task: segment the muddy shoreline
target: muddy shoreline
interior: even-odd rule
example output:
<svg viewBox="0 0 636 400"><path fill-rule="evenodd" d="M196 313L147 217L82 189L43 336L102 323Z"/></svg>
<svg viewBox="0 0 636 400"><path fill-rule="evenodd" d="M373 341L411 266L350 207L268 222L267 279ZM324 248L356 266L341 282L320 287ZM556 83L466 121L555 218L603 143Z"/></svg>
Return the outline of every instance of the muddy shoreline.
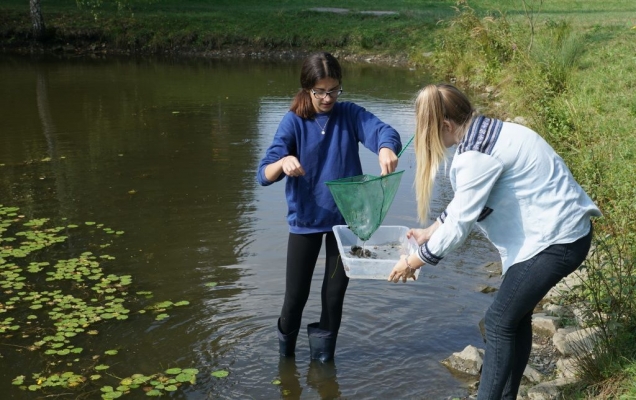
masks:
<svg viewBox="0 0 636 400"><path fill-rule="evenodd" d="M75 57L106 58L110 56L151 57L156 57L176 59L191 59L195 58L206 59L245 59L279 61L301 60L314 51L313 50L291 49L271 49L240 46L215 50L197 48L185 46L179 46L169 49L135 49L115 47L105 42L84 40L62 43L53 39L41 43L28 42L16 43L0 43L0 51L5 54L40 56ZM396 67L412 67L413 65L407 54L357 54L338 49L323 49L330 52L341 61L352 63L360 63Z"/></svg>

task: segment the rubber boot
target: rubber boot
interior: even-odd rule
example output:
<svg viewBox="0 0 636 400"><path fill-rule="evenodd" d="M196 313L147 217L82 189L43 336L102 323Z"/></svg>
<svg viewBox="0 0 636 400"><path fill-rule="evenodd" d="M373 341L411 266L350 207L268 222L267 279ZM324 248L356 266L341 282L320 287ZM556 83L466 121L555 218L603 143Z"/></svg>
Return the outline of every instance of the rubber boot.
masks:
<svg viewBox="0 0 636 400"><path fill-rule="evenodd" d="M280 327L280 318L277 323L277 330L279 342L279 350L280 356L285 357L295 357L295 350L297 339L298 333L298 329L288 334L282 334Z"/></svg>
<svg viewBox="0 0 636 400"><path fill-rule="evenodd" d="M303 389L300 383L300 376L297 368L295 359L292 357L279 357L279 364L280 390L280 399L299 399Z"/></svg>
<svg viewBox="0 0 636 400"><path fill-rule="evenodd" d="M337 333L330 332L319 328L319 323L312 323L307 326L307 331L309 339L310 351L310 356L312 360L318 360L323 363L333 360L336 346Z"/></svg>
<svg viewBox="0 0 636 400"><path fill-rule="evenodd" d="M307 376L307 384L315 389L320 396L320 399L340 399L342 395L339 386L337 378L337 372L335 362L328 362L324 363L317 360L312 360L309 365Z"/></svg>

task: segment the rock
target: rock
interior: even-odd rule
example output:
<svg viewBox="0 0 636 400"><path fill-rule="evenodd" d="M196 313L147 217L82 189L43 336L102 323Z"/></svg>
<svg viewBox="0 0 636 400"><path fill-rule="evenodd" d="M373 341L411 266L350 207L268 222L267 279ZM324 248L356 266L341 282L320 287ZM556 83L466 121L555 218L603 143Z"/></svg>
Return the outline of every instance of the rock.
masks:
<svg viewBox="0 0 636 400"><path fill-rule="evenodd" d="M484 350L476 348L475 346L469 345L461 352L454 353L449 357L441 361L447 367L466 374L473 375L479 375L483 362L483 358Z"/></svg>
<svg viewBox="0 0 636 400"><path fill-rule="evenodd" d="M524 371L523 375L529 382L534 383L539 383L543 381L545 377L541 373L531 366L527 365Z"/></svg>
<svg viewBox="0 0 636 400"><path fill-rule="evenodd" d="M557 399L559 396L561 388L573 382L572 381L564 378L560 378L552 381L542 383L533 387L528 390L527 397L532 400L548 400Z"/></svg>
<svg viewBox="0 0 636 400"><path fill-rule="evenodd" d="M593 348L595 339L599 332L598 328L586 328L582 329L570 328L565 329L559 329L553 338L553 342L558 351L563 355L568 356L588 352Z"/></svg>
<svg viewBox="0 0 636 400"><path fill-rule="evenodd" d="M557 305L550 303L546 303L543 307L543 308L547 313L549 315L554 316L561 317L568 313L564 306Z"/></svg>
<svg viewBox="0 0 636 400"><path fill-rule="evenodd" d="M532 316L532 329L551 336L555 334L560 326L560 320L558 317L548 316L542 313L537 313Z"/></svg>
<svg viewBox="0 0 636 400"><path fill-rule="evenodd" d="M482 293L486 294L496 292L498 289L491 286L483 285L484 286L480 286L478 290Z"/></svg>
<svg viewBox="0 0 636 400"><path fill-rule="evenodd" d="M569 348L567 348L566 339L567 334L574 332L577 329L573 327L564 328L558 329L552 339L554 345L560 353L564 355L568 355Z"/></svg>
<svg viewBox="0 0 636 400"><path fill-rule="evenodd" d="M567 334L565 338L566 344L565 343L566 351L570 354L583 354L588 352L593 349L596 338L599 333L599 328L584 328Z"/></svg>
<svg viewBox="0 0 636 400"><path fill-rule="evenodd" d="M570 379L576 378L577 367L577 363L576 359L572 358L563 358L558 360L556 364L557 366L558 376L563 378Z"/></svg>
<svg viewBox="0 0 636 400"><path fill-rule="evenodd" d="M493 275L491 276L501 276L502 268L502 263L500 262L488 262L478 267L487 271Z"/></svg>

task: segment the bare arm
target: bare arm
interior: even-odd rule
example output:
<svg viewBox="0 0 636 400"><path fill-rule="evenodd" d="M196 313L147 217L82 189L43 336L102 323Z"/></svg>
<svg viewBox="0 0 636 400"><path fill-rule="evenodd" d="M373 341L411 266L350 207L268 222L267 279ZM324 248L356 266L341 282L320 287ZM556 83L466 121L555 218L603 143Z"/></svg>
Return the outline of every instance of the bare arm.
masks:
<svg viewBox="0 0 636 400"><path fill-rule="evenodd" d="M281 173L285 173L288 176L293 177L304 176L305 172L303 168L298 159L294 156L286 156L277 161L266 166L264 173L266 178L270 181L275 181L279 177Z"/></svg>

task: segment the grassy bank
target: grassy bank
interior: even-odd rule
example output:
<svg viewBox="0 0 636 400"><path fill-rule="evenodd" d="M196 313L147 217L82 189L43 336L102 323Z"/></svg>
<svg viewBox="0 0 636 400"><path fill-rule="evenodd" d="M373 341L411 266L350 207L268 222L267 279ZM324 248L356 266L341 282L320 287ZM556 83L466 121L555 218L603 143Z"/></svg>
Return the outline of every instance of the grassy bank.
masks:
<svg viewBox="0 0 636 400"><path fill-rule="evenodd" d="M47 31L42 44L50 49L56 47L70 51L92 51L150 53L192 53L214 55L245 53L279 54L283 52L294 53L327 48L342 54L389 56L403 61L419 59L421 55L434 49L434 35L439 29L438 22L453 17L456 0L410 0L397 2L388 0L340 1L324 1L310 0L301 2L288 0L269 2L254 0L187 0L42 0L42 11ZM25 48L32 44L28 0L4 0L0 6L0 42L4 48ZM603 8L582 6L587 2L571 1L551 2L543 7L543 13L554 18L573 17L584 20L620 20L625 12L623 1L612 0L603 3ZM525 14L520 1L483 0L472 5L479 14L500 9L516 17ZM348 12L326 12L317 10L329 8ZM371 11L385 11L376 14Z"/></svg>
<svg viewBox="0 0 636 400"><path fill-rule="evenodd" d="M579 382L564 392L564 399L634 399L634 373L636 362L636 240L633 222L636 218L636 190L631 182L636 172L636 98L632 95L636 84L636 3L628 1L602 2L562 0L559 6L572 11L566 14L538 8L540 1L519 3L538 6L521 12L495 12L487 16L463 2L455 15L445 23L436 37L436 49L431 63L440 77L485 94L488 112L503 118L521 117L544 136L564 158L578 180L602 209L604 216L595 221L594 247L581 273L587 278L573 292L569 300L585 307L585 324L599 328L592 353L577 355Z"/></svg>
<svg viewBox="0 0 636 400"><path fill-rule="evenodd" d="M333 1L288 1L267 2L256 0L221 1L133 0L122 2L106 1L99 7L91 7L93 0L79 1L84 7L78 8L75 0L43 1L42 9L47 30L44 45L54 46L69 43L82 46L96 43L106 49L142 53L179 53L234 54L238 52L257 53L295 53L327 48L345 53L360 55L385 55L398 56L403 59L412 52L416 44L430 43L438 20L452 15L451 1L410 1L406 2L376 1L337 2ZM0 7L0 35L5 46L23 47L30 42L31 30L27 0L6 0ZM326 12L319 9L335 8L349 12ZM366 12L384 10L394 13L371 14Z"/></svg>
<svg viewBox="0 0 636 400"><path fill-rule="evenodd" d="M552 0L485 0L469 2L423 0L397 1L377 0L343 1L265 2L257 0L211 1L146 0L106 1L100 8L92 8L89 0L83 0L81 10L74 0L43 1L42 8L48 33L41 45L32 43L27 0L4 0L0 6L0 46L6 49L149 53L192 54L221 56L253 53L291 56L318 49L360 57L378 56L387 61L408 63L484 96L488 112L504 119L522 117L561 153L577 178L603 210L604 216L596 221L595 249L587 264L588 280L575 294L575 301L588 303L588 322L600 326L602 332L593 356L582 360L582 386L573 388L569 398L633 398L636 363L636 239L633 222L636 218L636 190L631 182L636 173L636 73L636 3L632 0ZM313 10L327 7L347 9L346 13ZM370 14L366 11L389 11L393 13Z"/></svg>

